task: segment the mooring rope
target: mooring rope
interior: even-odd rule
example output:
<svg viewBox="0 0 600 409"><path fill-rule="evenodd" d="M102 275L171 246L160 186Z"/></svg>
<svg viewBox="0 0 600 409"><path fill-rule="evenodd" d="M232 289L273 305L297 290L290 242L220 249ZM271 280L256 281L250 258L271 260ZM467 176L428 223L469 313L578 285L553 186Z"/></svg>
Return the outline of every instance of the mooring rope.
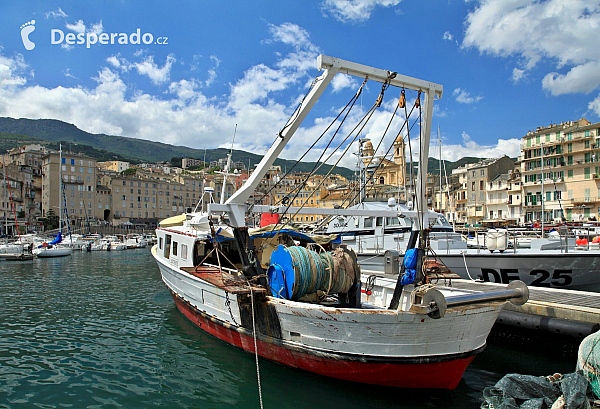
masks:
<svg viewBox="0 0 600 409"><path fill-rule="evenodd" d="M254 301L254 294L252 289L252 285L248 282L251 298L252 316L253 338L254 341L255 359L257 375L257 381L258 385L259 399L261 409L263 409L262 391L260 374L258 354L257 347L257 341L255 320Z"/></svg>

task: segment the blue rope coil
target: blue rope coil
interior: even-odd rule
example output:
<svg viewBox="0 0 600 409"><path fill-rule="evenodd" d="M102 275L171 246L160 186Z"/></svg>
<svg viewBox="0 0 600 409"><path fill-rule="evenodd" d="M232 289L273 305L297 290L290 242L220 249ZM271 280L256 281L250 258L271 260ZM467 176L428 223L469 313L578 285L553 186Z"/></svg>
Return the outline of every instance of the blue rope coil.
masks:
<svg viewBox="0 0 600 409"><path fill-rule="evenodd" d="M293 293L295 298L299 298L307 294L313 293L322 287L325 276L325 267L318 253L299 246L293 246L287 248L292 258L296 277Z"/></svg>
<svg viewBox="0 0 600 409"><path fill-rule="evenodd" d="M337 249L332 252L319 253L299 246L286 247L280 244L271 256L270 266L267 273L273 297L297 300L308 294L313 294L320 290L326 294L344 293L348 291L353 284L359 272L354 256L346 250Z"/></svg>

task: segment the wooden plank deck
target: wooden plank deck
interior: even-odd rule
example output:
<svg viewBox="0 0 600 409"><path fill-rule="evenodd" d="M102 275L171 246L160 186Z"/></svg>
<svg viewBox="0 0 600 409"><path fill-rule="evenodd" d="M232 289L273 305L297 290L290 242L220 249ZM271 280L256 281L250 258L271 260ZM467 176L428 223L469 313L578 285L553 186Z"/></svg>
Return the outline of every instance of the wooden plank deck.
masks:
<svg viewBox="0 0 600 409"><path fill-rule="evenodd" d="M233 294L250 294L250 284L243 278L235 276L216 267L206 266L200 267L182 267L183 270L221 289ZM252 292L255 294L266 294L266 289L260 286L252 285Z"/></svg>

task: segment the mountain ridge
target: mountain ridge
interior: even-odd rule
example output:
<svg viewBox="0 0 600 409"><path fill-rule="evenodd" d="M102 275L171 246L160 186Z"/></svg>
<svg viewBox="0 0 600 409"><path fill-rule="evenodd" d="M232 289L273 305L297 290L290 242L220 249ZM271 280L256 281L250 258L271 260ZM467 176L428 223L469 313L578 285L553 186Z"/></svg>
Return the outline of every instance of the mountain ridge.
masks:
<svg viewBox="0 0 600 409"><path fill-rule="evenodd" d="M40 142L71 143L90 146L96 150L87 149L86 155L102 160L116 160L131 161L132 163L170 161L174 158L192 158L212 161L225 158L229 150L224 148L204 149L199 149L128 137L103 134L95 134L84 131L69 123L54 119L36 119L0 117L0 150L6 151L16 146L20 146L30 138L33 143ZM274 165L281 166L284 171L293 167L297 172L309 172L315 167L315 162L303 162L296 164L296 161L277 158ZM261 160L262 156L248 152L234 149L232 155L234 161L246 163L250 162L250 166L255 165ZM448 172L455 168L465 164L477 162L481 158L465 157L455 162L444 161ZM355 174L354 170L342 167L336 167L333 173L337 173L351 180ZM439 172L439 160L429 157L429 172ZM331 165L323 165L318 173L322 174L326 173L331 169Z"/></svg>

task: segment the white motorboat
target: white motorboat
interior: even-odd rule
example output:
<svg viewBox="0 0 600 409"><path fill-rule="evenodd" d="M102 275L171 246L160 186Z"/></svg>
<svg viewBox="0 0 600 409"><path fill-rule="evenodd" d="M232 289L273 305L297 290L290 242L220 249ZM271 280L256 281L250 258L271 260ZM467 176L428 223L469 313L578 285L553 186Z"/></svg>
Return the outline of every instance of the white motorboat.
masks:
<svg viewBox="0 0 600 409"><path fill-rule="evenodd" d="M143 235L139 234L128 234L124 239L123 243L125 244L126 248L131 249L140 248L144 248L147 246L147 242Z"/></svg>

